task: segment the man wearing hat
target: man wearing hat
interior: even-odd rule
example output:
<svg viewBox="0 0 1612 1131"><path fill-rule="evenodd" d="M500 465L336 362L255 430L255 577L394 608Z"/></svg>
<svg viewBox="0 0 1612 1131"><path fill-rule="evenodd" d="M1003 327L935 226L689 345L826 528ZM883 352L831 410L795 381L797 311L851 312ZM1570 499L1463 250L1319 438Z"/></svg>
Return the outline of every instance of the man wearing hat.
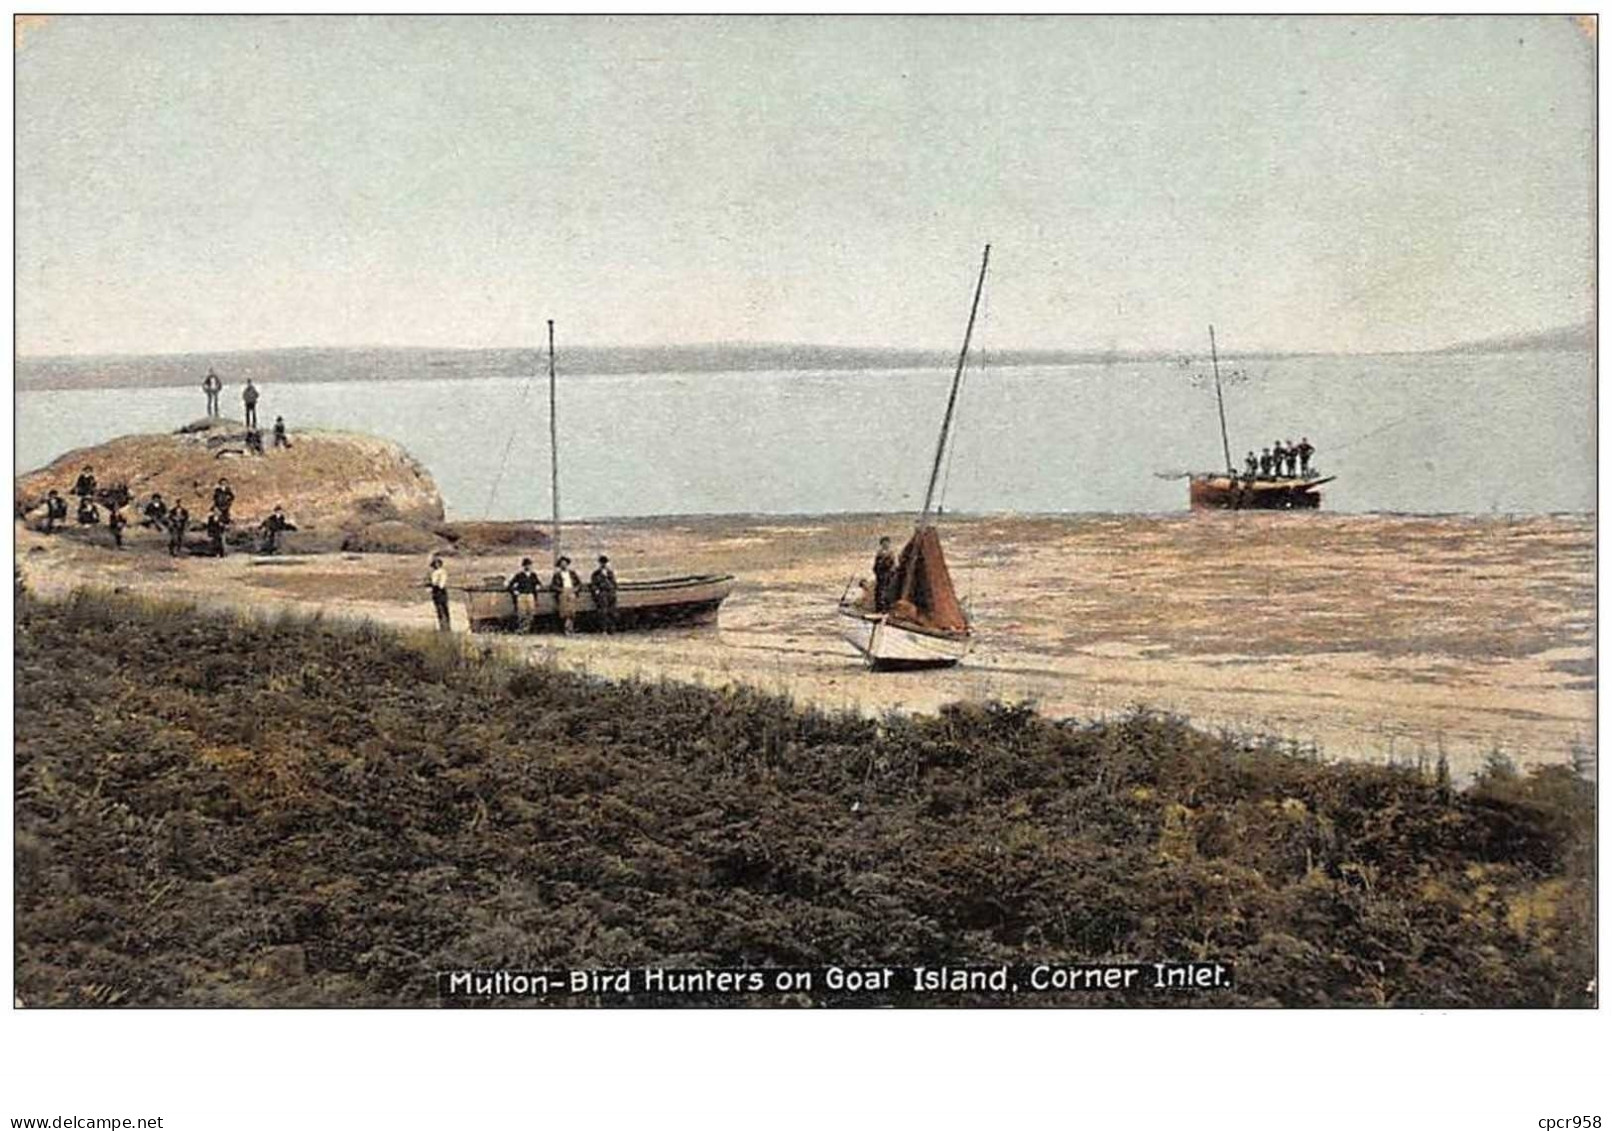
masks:
<svg viewBox="0 0 1612 1131"><path fill-rule="evenodd" d="M440 631L451 631L451 625L448 595L448 576L441 556L432 556L430 563L430 570L428 576L428 583Z"/></svg>
<svg viewBox="0 0 1612 1131"><path fill-rule="evenodd" d="M581 585L580 578L571 568L571 560L563 555L557 559L550 587L555 594L558 614L565 635L575 634L575 617L579 592Z"/></svg>
<svg viewBox="0 0 1612 1131"><path fill-rule="evenodd" d="M591 575L589 587L602 629L606 634L613 632L616 624L617 585L615 574L609 565L609 559L605 554L598 557L598 567Z"/></svg>
<svg viewBox="0 0 1612 1131"><path fill-rule="evenodd" d="M531 631L535 620L536 610L536 595L541 587L541 580L532 568L532 559L523 557L520 570L511 577L506 587L513 596L516 609L518 631L523 633Z"/></svg>

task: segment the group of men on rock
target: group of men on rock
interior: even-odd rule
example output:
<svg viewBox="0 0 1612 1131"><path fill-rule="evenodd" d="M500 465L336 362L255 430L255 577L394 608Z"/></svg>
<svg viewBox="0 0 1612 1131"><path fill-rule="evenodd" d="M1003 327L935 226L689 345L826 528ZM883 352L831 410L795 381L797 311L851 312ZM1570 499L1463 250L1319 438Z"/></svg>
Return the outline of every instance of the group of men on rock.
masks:
<svg viewBox="0 0 1612 1131"><path fill-rule="evenodd" d="M99 488L92 466L85 465L69 493L77 497L77 523L82 526L99 525L102 521L99 503L104 503L107 511L105 523L116 547L121 549L128 521L122 510L130 501L127 489L121 485L105 490ZM141 510L140 527L166 533L169 555L178 556L185 552L185 537L192 518L183 501L177 500L170 506L159 492L153 492ZM235 494L227 479L221 476L212 492L212 506L204 525L212 556L222 557L226 554L225 533L233 525L232 510ZM277 553L282 534L298 529L285 514L283 506L278 505L259 525L262 553ZM54 488L46 496L43 533L52 534L67 520L68 504Z"/></svg>
<svg viewBox="0 0 1612 1131"><path fill-rule="evenodd" d="M257 407L261 393L249 377L242 392L246 430L244 441L249 451L259 455L265 454L262 431L259 425ZM207 417L216 419L220 416L219 399L223 384L214 369L210 368L201 385L207 400ZM283 416L276 416L272 431L274 448L291 448Z"/></svg>

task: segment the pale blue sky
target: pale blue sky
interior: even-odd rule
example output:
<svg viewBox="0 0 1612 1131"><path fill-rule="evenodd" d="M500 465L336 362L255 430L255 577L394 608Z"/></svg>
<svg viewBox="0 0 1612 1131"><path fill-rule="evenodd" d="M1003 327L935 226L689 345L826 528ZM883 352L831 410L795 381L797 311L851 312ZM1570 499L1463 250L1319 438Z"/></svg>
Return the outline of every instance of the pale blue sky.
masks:
<svg viewBox="0 0 1612 1131"><path fill-rule="evenodd" d="M981 243L995 243L985 342L1000 347L1197 347L1210 320L1236 348L1402 349L1583 321L1592 301L1593 46L1575 22L1553 17L1317 18L65 18L31 30L16 51L17 346L20 353L168 352L304 345L533 346L552 316L572 343L611 344L748 340L955 347Z"/></svg>

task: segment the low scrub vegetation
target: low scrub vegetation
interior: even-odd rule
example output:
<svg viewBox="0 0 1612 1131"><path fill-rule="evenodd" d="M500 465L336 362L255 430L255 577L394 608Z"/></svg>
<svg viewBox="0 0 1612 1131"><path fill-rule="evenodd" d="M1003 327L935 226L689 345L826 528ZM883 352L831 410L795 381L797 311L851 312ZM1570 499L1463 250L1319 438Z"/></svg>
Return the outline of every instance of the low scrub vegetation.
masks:
<svg viewBox="0 0 1612 1131"><path fill-rule="evenodd" d="M1520 776L1501 764L1465 790L1413 769L1324 763L1145 712L1102 724L1049 721L1022 707L959 704L933 717L871 719L807 710L751 690L603 680L511 663L468 642L295 617L242 619L83 591L60 603L18 597L16 716L17 989L26 1005L416 1005L436 1002L436 970L1041 963L1211 960L1235 965L1235 987L1174 996L1092 992L1015 998L1018 1005L1577 1006L1593 1004L1593 788L1564 765ZM923 999L964 1005L1002 1001L984 992ZM916 1000L897 990L858 1002Z"/></svg>

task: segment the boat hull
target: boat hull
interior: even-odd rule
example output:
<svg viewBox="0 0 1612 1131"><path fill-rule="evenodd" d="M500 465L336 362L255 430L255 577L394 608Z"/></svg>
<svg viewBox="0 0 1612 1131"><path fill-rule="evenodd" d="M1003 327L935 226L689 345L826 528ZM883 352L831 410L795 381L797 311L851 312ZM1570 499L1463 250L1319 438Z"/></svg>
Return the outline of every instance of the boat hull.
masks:
<svg viewBox="0 0 1612 1131"><path fill-rule="evenodd" d="M714 623L722 603L732 592L735 581L731 575L711 575L625 582L618 586L614 630L631 631ZM465 586L468 619L473 632L514 632L521 627L514 596L499 585ZM554 592L537 593L531 631L551 632L563 629ZM586 586L578 591L574 622L578 631L603 631L606 626Z"/></svg>
<svg viewBox="0 0 1612 1131"><path fill-rule="evenodd" d="M955 666L966 654L971 642L969 634L938 633L905 626L892 622L887 615L863 612L843 605L839 611L841 634L875 670L912 670Z"/></svg>
<svg viewBox="0 0 1612 1131"><path fill-rule="evenodd" d="M1190 481L1189 494L1191 508L1195 510L1297 510L1319 509L1322 497L1318 487L1332 478L1294 478L1256 480L1234 479L1224 476L1193 476Z"/></svg>

